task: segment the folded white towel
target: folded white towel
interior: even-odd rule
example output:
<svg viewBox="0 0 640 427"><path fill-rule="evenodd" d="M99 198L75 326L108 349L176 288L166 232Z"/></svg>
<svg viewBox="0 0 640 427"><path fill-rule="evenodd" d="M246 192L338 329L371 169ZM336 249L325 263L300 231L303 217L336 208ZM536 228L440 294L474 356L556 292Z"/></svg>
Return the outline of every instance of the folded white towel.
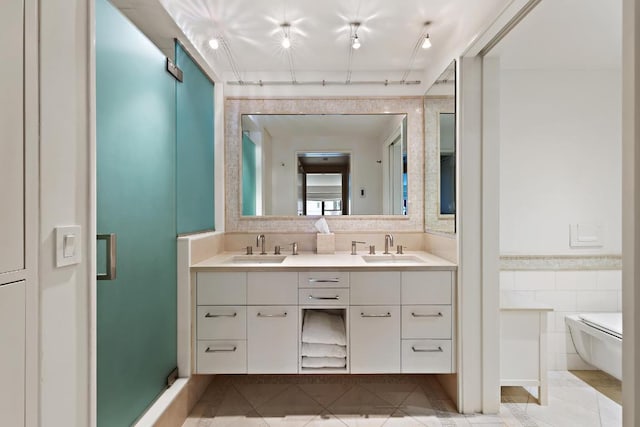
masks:
<svg viewBox="0 0 640 427"><path fill-rule="evenodd" d="M306 310L302 330L302 343L334 344L344 346L346 345L346 336L344 320L341 315L327 313L319 310Z"/></svg>
<svg viewBox="0 0 640 427"><path fill-rule="evenodd" d="M346 346L336 345L332 344L328 344L308 343L302 342L301 354L302 356L319 357L333 357L346 358Z"/></svg>
<svg viewBox="0 0 640 427"><path fill-rule="evenodd" d="M310 357L302 356L302 368L342 368L346 367L346 358L328 357Z"/></svg>

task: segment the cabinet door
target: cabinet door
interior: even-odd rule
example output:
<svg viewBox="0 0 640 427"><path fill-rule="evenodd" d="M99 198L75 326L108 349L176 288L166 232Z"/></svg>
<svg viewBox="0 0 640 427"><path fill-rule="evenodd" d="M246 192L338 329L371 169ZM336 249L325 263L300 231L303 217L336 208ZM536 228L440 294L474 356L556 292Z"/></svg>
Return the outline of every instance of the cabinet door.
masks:
<svg viewBox="0 0 640 427"><path fill-rule="evenodd" d="M297 304L298 298L298 274L294 272L249 272L247 275L247 304L254 305L293 305Z"/></svg>
<svg viewBox="0 0 640 427"><path fill-rule="evenodd" d="M24 45L24 2L19 0L3 0L0 13L0 47L3 54L3 61L0 82L0 92L3 100L0 104L0 129L2 129L2 139L0 143L0 198L3 206L0 210L0 273L24 269L24 148L24 101L23 96L24 82L23 67Z"/></svg>
<svg viewBox="0 0 640 427"><path fill-rule="evenodd" d="M23 426L25 402L24 398L25 386L25 282L22 281L0 286L0 379L0 425L7 426Z"/></svg>
<svg viewBox="0 0 640 427"><path fill-rule="evenodd" d="M400 306L351 306L350 311L350 339L351 373L400 373L401 348L400 327Z"/></svg>
<svg viewBox="0 0 640 427"><path fill-rule="evenodd" d="M298 347L297 339L298 311L298 306L247 306L248 373L261 373L265 374L280 373L297 373Z"/></svg>
<svg viewBox="0 0 640 427"><path fill-rule="evenodd" d="M350 298L351 304L362 305L393 305L400 304L400 281L401 279L400 272L351 272Z"/></svg>

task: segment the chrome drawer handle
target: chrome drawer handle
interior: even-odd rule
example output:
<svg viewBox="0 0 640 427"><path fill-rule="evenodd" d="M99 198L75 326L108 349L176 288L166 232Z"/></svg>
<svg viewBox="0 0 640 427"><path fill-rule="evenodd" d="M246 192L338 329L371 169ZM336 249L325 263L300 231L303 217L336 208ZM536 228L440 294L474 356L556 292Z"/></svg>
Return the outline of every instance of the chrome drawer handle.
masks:
<svg viewBox="0 0 640 427"><path fill-rule="evenodd" d="M339 278L320 279L310 278L308 280L309 283L338 283L340 282Z"/></svg>
<svg viewBox="0 0 640 427"><path fill-rule="evenodd" d="M413 312L410 314L414 317L434 317L443 317L443 315L440 311L436 314L417 314L414 312Z"/></svg>
<svg viewBox="0 0 640 427"><path fill-rule="evenodd" d="M412 351L415 352L443 352L443 350L440 346L436 349L416 349L415 346L412 346Z"/></svg>
<svg viewBox="0 0 640 427"><path fill-rule="evenodd" d="M366 318L387 318L391 317L391 313L389 312L388 312L385 314L366 314L362 312L361 313L361 317Z"/></svg>
<svg viewBox="0 0 640 427"><path fill-rule="evenodd" d="M338 300L340 299L338 295L331 297L318 297L311 295L309 295L308 299L325 300Z"/></svg>
<svg viewBox="0 0 640 427"><path fill-rule="evenodd" d="M281 314L264 314L260 312L258 312L257 315L257 317L270 318L283 318L287 317L287 312L285 312Z"/></svg>
<svg viewBox="0 0 640 427"><path fill-rule="evenodd" d="M212 349L209 347L206 348L205 353L227 352L234 352L238 349L237 348L235 345L234 347L226 349Z"/></svg>
<svg viewBox="0 0 640 427"><path fill-rule="evenodd" d="M209 318L226 317L236 317L237 315L236 311L232 314L212 314L208 312L207 314L206 312L205 318Z"/></svg>

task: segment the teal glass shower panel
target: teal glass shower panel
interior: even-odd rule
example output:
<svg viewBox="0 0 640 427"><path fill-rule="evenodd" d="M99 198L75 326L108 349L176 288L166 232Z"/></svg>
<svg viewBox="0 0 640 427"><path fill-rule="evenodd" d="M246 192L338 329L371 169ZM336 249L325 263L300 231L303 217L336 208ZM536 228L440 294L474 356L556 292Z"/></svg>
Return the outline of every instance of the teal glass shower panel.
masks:
<svg viewBox="0 0 640 427"><path fill-rule="evenodd" d="M123 427L133 424L165 388L167 375L177 366L176 213L176 105L176 84L172 76L166 72L164 55L130 22L106 0L96 0L96 127L97 149L97 232L117 234L117 279L97 282L97 414L99 427Z"/></svg>
<svg viewBox="0 0 640 427"><path fill-rule="evenodd" d="M252 216L256 214L256 193L257 189L256 152L256 146L246 133L243 133L242 144L242 215Z"/></svg>
<svg viewBox="0 0 640 427"><path fill-rule="evenodd" d="M177 149L177 231L181 234L214 229L214 85L195 63L181 45L175 42L175 63L183 71L183 82L178 82L176 91Z"/></svg>

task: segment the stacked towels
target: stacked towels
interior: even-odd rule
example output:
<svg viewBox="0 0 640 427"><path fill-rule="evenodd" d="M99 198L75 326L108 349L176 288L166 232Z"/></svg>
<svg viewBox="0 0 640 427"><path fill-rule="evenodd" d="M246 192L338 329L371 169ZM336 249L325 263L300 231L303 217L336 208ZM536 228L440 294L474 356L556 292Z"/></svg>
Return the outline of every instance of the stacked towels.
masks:
<svg viewBox="0 0 640 427"><path fill-rule="evenodd" d="M318 310L306 310L303 321L302 336L302 368L342 368L346 367L346 331L343 317L339 314L334 314Z"/></svg>

